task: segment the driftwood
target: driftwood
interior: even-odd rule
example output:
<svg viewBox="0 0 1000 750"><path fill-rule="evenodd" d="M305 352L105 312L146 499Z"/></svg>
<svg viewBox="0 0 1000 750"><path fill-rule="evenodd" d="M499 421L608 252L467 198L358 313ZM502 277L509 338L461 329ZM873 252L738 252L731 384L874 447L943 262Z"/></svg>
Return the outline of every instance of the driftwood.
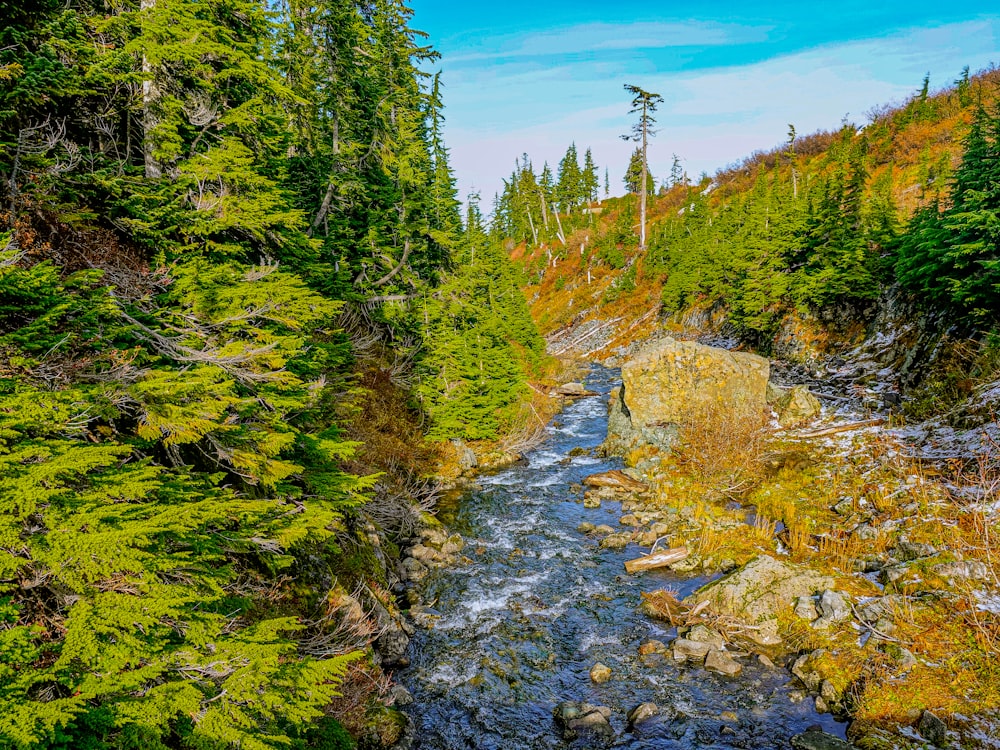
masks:
<svg viewBox="0 0 1000 750"><path fill-rule="evenodd" d="M584 485L590 487L609 487L614 489L626 491L641 492L645 491L649 488L644 482L634 479L623 472L618 470L611 470L611 471L590 475L583 480Z"/></svg>
<svg viewBox="0 0 1000 750"><path fill-rule="evenodd" d="M630 574L643 571L667 566L685 559L689 554L687 547L679 547L666 550L657 551L647 555L624 562L625 571Z"/></svg>
<svg viewBox="0 0 1000 750"><path fill-rule="evenodd" d="M803 438L817 438L874 426L878 426L884 424L886 420L882 417L868 420L858 421L810 431L798 434Z"/></svg>

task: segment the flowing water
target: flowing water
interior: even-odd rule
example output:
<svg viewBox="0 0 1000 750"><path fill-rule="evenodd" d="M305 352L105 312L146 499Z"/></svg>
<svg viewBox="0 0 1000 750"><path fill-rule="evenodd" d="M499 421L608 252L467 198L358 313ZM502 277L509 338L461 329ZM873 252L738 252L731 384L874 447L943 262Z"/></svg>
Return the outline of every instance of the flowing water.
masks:
<svg viewBox="0 0 1000 750"><path fill-rule="evenodd" d="M428 627L419 628L410 648L411 666L396 676L415 696L407 710L415 725L418 747L423 750L564 748L572 745L563 741L551 712L563 700L585 701L612 708L617 747L670 749L693 748L787 748L789 737L816 723L842 737L844 728L827 715L816 715L809 699L793 704L788 674L745 660L743 675L732 680L700 669L638 655L638 645L651 638L668 642L676 634L669 626L638 613L641 592L667 588L685 595L710 579L655 571L636 576L625 575L622 562L647 551L633 544L621 553L598 549L597 541L575 531L582 521L619 527L620 504L605 501L600 509L585 509L571 486L592 473L621 467L620 460L568 455L573 448L593 449L605 438L607 395L618 373L595 367L587 384L602 395L573 402L549 427L549 439L527 455L527 463L478 479L478 488L467 493L445 521L465 538L469 563L433 573L424 589ZM626 732L625 713L646 700L663 708L662 717ZM597 661L608 665L615 673L609 683L594 685L588 671Z"/></svg>

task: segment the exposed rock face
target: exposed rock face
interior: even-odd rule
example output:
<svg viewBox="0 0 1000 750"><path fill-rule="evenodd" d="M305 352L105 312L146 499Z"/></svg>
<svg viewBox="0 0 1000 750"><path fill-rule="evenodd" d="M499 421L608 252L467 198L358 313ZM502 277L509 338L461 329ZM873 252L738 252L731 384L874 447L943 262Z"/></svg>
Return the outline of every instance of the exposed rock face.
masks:
<svg viewBox="0 0 1000 750"><path fill-rule="evenodd" d="M742 568L703 587L685 599L685 604L693 606L707 600L717 612L734 616L751 623L757 623L772 618L783 609L794 605L800 597L811 597L814 593L831 588L834 582L831 578L792 564L781 562L767 555L760 555Z"/></svg>
<svg viewBox="0 0 1000 750"><path fill-rule="evenodd" d="M692 342L665 338L647 346L622 366L622 387L611 392L608 435L602 450L609 454L620 454L645 444L667 451L676 443L679 424L692 415L710 408L734 412L765 409L767 388L770 367L767 359L751 354L729 351Z"/></svg>
<svg viewBox="0 0 1000 750"><path fill-rule="evenodd" d="M477 468L479 464L477 457L474 451L470 448L460 439L453 439L452 443L456 451L458 463L460 468L463 473L471 471Z"/></svg>

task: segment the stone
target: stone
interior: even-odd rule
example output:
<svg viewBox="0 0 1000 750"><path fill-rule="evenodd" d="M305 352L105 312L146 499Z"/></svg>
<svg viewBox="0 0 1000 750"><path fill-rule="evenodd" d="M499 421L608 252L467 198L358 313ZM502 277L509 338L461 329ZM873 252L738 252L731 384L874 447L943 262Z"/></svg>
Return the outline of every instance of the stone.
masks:
<svg viewBox="0 0 1000 750"><path fill-rule="evenodd" d="M937 554L937 550L932 544L912 542L904 538L898 541L895 550L895 556L902 561L907 562L930 556Z"/></svg>
<svg viewBox="0 0 1000 750"><path fill-rule="evenodd" d="M589 674L591 681L597 684L602 684L609 681L612 676L612 670L607 666L599 662L590 669Z"/></svg>
<svg viewBox="0 0 1000 750"><path fill-rule="evenodd" d="M794 610L794 614L800 618L811 622L819 617L813 597L809 596L802 596L797 599Z"/></svg>
<svg viewBox="0 0 1000 750"><path fill-rule="evenodd" d="M664 654L668 653L668 647L661 641L653 639L645 642L640 645L638 651L641 656L652 654Z"/></svg>
<svg viewBox="0 0 1000 750"><path fill-rule="evenodd" d="M801 656L796 659L791 668L792 674L798 678L809 691L814 692L818 691L823 677L811 667L812 656L818 652L813 652L813 654L806 654Z"/></svg>
<svg viewBox="0 0 1000 750"><path fill-rule="evenodd" d="M835 736L816 729L810 729L801 734L793 736L790 741L792 747L796 750L854 750L853 746L847 742Z"/></svg>
<svg viewBox="0 0 1000 750"><path fill-rule="evenodd" d="M644 482L638 480L631 477L619 470L612 470L591 475L587 477L583 480L583 484L588 487L609 488L616 490L632 492L642 492L648 490L648 485Z"/></svg>
<svg viewBox="0 0 1000 750"><path fill-rule="evenodd" d="M766 403L769 405L773 406L786 396L787 390L768 380L765 393Z"/></svg>
<svg viewBox="0 0 1000 750"><path fill-rule="evenodd" d="M631 514L626 514L619 519L619 523L624 526L635 526L639 525L638 519L635 515Z"/></svg>
<svg viewBox="0 0 1000 750"><path fill-rule="evenodd" d="M612 533L601 540L599 546L603 549L609 549L615 551L620 551L625 549L632 540L631 534L627 533Z"/></svg>
<svg viewBox="0 0 1000 750"><path fill-rule="evenodd" d="M719 649L712 649L707 655L704 664L705 670L730 677L738 676L742 671L742 665L724 651Z"/></svg>
<svg viewBox="0 0 1000 750"><path fill-rule="evenodd" d="M879 574L880 581L885 585L893 584L903 579L909 572L909 565L892 565L883 568Z"/></svg>
<svg viewBox="0 0 1000 750"><path fill-rule="evenodd" d="M392 686L388 693L389 705L402 706L406 706L413 703L413 698L409 691L402 685L397 684Z"/></svg>
<svg viewBox="0 0 1000 750"><path fill-rule="evenodd" d="M583 504L584 508L591 509L601 508L601 500L600 496L594 493L588 492L584 494Z"/></svg>
<svg viewBox="0 0 1000 750"><path fill-rule="evenodd" d="M829 713L830 709L828 704L826 700L821 696L816 696L814 702L814 707L816 712L820 714Z"/></svg>
<svg viewBox="0 0 1000 750"><path fill-rule="evenodd" d="M819 603L820 618L812 623L812 627L816 629L825 629L837 623L843 622L851 617L851 610L850 601L843 593L828 589L822 593Z"/></svg>
<svg viewBox="0 0 1000 750"><path fill-rule="evenodd" d="M695 606L703 601L708 601L717 613L736 617L753 624L775 617L784 609L793 605L799 598L812 596L815 592L829 589L833 584L832 578L791 563L781 562L767 555L760 555L736 571L699 589L683 601L687 606Z"/></svg>
<svg viewBox="0 0 1000 750"><path fill-rule="evenodd" d="M883 647L884 652L894 661L901 671L907 671L917 665L918 661L912 652L905 648L894 643L885 643Z"/></svg>
<svg viewBox="0 0 1000 750"><path fill-rule="evenodd" d="M452 534L447 539L440 547L441 552L448 555L456 554L464 549L465 545L464 539L458 534Z"/></svg>
<svg viewBox="0 0 1000 750"><path fill-rule="evenodd" d="M572 701L566 701L556 706L553 713L556 721L562 729L564 739L569 740L575 739L582 734L591 736L606 742L614 738L614 732L609 722L611 711L607 707Z"/></svg>
<svg viewBox="0 0 1000 750"><path fill-rule="evenodd" d="M685 636L688 640L707 644L715 648L720 649L724 647L726 642L722 635L702 624L697 624L689 629Z"/></svg>
<svg viewBox="0 0 1000 750"><path fill-rule="evenodd" d="M401 579L416 582L422 581L430 572L427 566L415 558L407 557L402 560L400 574Z"/></svg>
<svg viewBox="0 0 1000 750"><path fill-rule="evenodd" d="M688 640L685 638L678 638L672 643L673 651L673 656L676 661L703 661L712 648L711 644Z"/></svg>
<svg viewBox="0 0 1000 750"><path fill-rule="evenodd" d="M601 524L593 528L591 533L596 536L602 536L611 534L615 533L615 529L609 525L605 524Z"/></svg>
<svg viewBox="0 0 1000 750"><path fill-rule="evenodd" d="M392 666L399 665L405 657L410 640L409 635L400 627L395 628L386 628L376 641L375 646L380 656L382 666Z"/></svg>
<svg viewBox="0 0 1000 750"><path fill-rule="evenodd" d="M668 451L676 443L679 425L700 410L710 408L727 413L763 412L766 408L766 396L770 365L767 359L751 354L731 351L667 337L646 345L631 359L622 365L622 386L612 391L609 407L608 437L602 447L603 453L622 455L635 447L648 446Z"/></svg>
<svg viewBox="0 0 1000 750"><path fill-rule="evenodd" d="M456 450L458 465L463 473L471 471L478 467L478 460L474 451L470 448L460 439L452 439L452 443Z"/></svg>
<svg viewBox="0 0 1000 750"><path fill-rule="evenodd" d="M588 522L583 522L578 525L576 530L580 533L587 534L593 532L596 528L595 524Z"/></svg>
<svg viewBox="0 0 1000 750"><path fill-rule="evenodd" d="M651 524L650 531L658 537L667 536L673 528L673 525L660 521L658 521Z"/></svg>
<svg viewBox="0 0 1000 750"><path fill-rule="evenodd" d="M952 586L957 581L966 580L979 581L989 579L989 570L986 564L980 561L956 561L935 565L932 569L933 573L947 580Z"/></svg>
<svg viewBox="0 0 1000 750"><path fill-rule="evenodd" d="M862 621L870 623L878 621L890 615L905 603L905 598L897 594L893 594L868 600L862 603L856 608L858 615Z"/></svg>
<svg viewBox="0 0 1000 750"><path fill-rule="evenodd" d="M759 623L751 629L746 630L743 634L746 639L757 646L765 648L769 648L779 646L783 643L779 633L779 627L777 619L771 619Z"/></svg>
<svg viewBox="0 0 1000 750"><path fill-rule="evenodd" d="M805 385L796 385L789 390L775 405L780 425L787 427L796 426L813 419L821 413L822 409L820 402L811 394Z"/></svg>
<svg viewBox="0 0 1000 750"><path fill-rule="evenodd" d="M854 502L853 498L845 498L834 505L833 510L839 515L843 517L850 516L854 511Z"/></svg>
<svg viewBox="0 0 1000 750"><path fill-rule="evenodd" d="M580 397L596 395L595 392L587 390L583 384L578 382L570 382L558 386L552 389L551 393L561 396L576 397Z"/></svg>
<svg viewBox="0 0 1000 750"><path fill-rule="evenodd" d="M925 710L921 715L917 728L920 735L932 743L937 746L942 746L946 739L947 727L941 719L931 712Z"/></svg>
<svg viewBox="0 0 1000 750"><path fill-rule="evenodd" d="M437 563L446 562L448 555L436 549L420 544L418 544L406 550L407 554L411 557L427 565Z"/></svg>
<svg viewBox="0 0 1000 750"><path fill-rule="evenodd" d="M640 724L656 716L659 712L659 707L654 703L648 701L637 706L628 712L627 717L629 729L634 728Z"/></svg>
<svg viewBox="0 0 1000 750"><path fill-rule="evenodd" d="M775 669L776 667L775 663L767 656L763 654L759 654L757 658L760 665L768 669Z"/></svg>
<svg viewBox="0 0 1000 750"><path fill-rule="evenodd" d="M820 687L820 697L829 705L833 705L840 702L841 694L830 680L822 680Z"/></svg>

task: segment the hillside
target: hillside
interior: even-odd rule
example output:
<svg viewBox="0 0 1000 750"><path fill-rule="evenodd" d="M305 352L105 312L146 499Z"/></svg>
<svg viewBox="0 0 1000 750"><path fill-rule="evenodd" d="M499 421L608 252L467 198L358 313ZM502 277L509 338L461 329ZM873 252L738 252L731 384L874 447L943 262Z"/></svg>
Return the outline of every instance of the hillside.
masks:
<svg viewBox="0 0 1000 750"><path fill-rule="evenodd" d="M905 104L873 111L867 123L792 138L771 151L757 153L692 185L681 179L650 201L648 250L637 250L635 196L607 199L573 222L576 227L563 244L556 237L540 243L520 242L511 254L529 276L525 290L536 319L554 351L602 357L664 325L676 329L693 322L697 328L726 326L727 334L768 352L794 331L808 350L809 341L844 346L855 344L888 291L901 291L926 311L946 311L970 333L996 321L995 271L996 245L987 232L981 261L922 258L915 215L926 218L954 203L956 190L972 190L978 168L991 162L982 154L971 154L963 171L963 155L971 148L996 152L996 110L1000 87L1000 74L993 69L971 77L965 71L952 88L936 93L918 92Z"/></svg>

